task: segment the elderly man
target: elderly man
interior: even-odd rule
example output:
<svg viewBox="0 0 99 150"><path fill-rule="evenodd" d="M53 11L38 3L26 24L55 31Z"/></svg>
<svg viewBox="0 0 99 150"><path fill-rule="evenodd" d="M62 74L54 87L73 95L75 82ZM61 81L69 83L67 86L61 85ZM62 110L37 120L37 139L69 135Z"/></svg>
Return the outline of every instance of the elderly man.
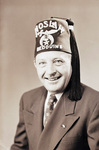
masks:
<svg viewBox="0 0 99 150"><path fill-rule="evenodd" d="M38 76L43 85L43 86L24 93L21 99L20 104L20 116L15 137L14 143L11 147L11 150L99 150L99 93L91 88L85 85L80 83L80 71L79 56L76 42L73 30L73 23L71 20L62 18L53 18L39 22L36 26L35 30L36 40L35 53L34 55L35 59L34 63L37 70Z"/></svg>

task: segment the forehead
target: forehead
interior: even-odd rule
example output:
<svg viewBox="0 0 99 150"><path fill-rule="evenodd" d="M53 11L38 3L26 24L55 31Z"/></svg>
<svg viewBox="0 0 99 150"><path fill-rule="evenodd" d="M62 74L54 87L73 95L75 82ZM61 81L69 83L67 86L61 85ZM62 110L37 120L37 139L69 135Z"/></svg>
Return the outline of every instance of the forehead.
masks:
<svg viewBox="0 0 99 150"><path fill-rule="evenodd" d="M40 59L47 60L52 60L58 58L65 60L67 59L71 59L71 54L70 54L63 52L54 51L50 51L48 52L44 52L40 53L36 56L36 60L42 60Z"/></svg>

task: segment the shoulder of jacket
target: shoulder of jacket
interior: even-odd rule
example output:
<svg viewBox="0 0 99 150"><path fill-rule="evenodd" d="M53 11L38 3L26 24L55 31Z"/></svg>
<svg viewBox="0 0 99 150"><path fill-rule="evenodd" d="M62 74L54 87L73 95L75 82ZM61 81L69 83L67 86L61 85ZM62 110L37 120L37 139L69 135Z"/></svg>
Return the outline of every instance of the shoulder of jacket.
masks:
<svg viewBox="0 0 99 150"><path fill-rule="evenodd" d="M99 96L99 91L96 90L91 87L84 84L83 85L84 89L84 93L85 93L89 95L95 95Z"/></svg>
<svg viewBox="0 0 99 150"><path fill-rule="evenodd" d="M23 108L28 107L29 107L38 100L36 99L39 99L40 100L43 94L46 93L46 90L44 86L42 86L37 88L36 88L28 91L24 93L23 94L21 98L20 103L21 104L23 105Z"/></svg>
<svg viewBox="0 0 99 150"><path fill-rule="evenodd" d="M91 105L94 105L99 104L99 92L96 90L88 86L83 84L84 90L82 98L83 102L87 103Z"/></svg>
<svg viewBox="0 0 99 150"><path fill-rule="evenodd" d="M27 96L30 95L38 94L38 93L46 90L44 86L41 86L30 90L23 93L23 96Z"/></svg>

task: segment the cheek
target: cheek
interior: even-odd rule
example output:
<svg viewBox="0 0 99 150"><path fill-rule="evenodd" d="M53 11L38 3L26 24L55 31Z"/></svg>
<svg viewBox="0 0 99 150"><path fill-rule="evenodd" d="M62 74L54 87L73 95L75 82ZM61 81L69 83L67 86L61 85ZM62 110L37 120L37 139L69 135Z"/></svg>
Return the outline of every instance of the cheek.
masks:
<svg viewBox="0 0 99 150"><path fill-rule="evenodd" d="M38 69L37 67L37 73L40 79L43 75L44 73L44 70L42 69Z"/></svg>
<svg viewBox="0 0 99 150"><path fill-rule="evenodd" d="M70 64L70 67L68 69L68 74L71 75L72 73L72 68Z"/></svg>
<svg viewBox="0 0 99 150"><path fill-rule="evenodd" d="M72 72L72 68L70 67L71 68L66 68L68 69L64 70L63 75L65 80L70 80Z"/></svg>
<svg viewBox="0 0 99 150"><path fill-rule="evenodd" d="M71 65L64 65L63 67L59 69L59 73L60 72L64 75L71 75L72 71L72 69Z"/></svg>
<svg viewBox="0 0 99 150"><path fill-rule="evenodd" d="M70 67L69 69L68 67L68 72L67 72L69 79L71 77L72 71L72 67Z"/></svg>

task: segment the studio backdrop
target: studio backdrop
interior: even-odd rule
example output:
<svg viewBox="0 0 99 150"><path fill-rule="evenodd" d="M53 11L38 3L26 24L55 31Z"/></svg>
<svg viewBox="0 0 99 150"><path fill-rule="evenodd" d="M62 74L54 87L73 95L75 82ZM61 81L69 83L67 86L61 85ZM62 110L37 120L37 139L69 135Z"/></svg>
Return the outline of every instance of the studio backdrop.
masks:
<svg viewBox="0 0 99 150"><path fill-rule="evenodd" d="M34 60L33 56L35 45L35 39L34 32L35 24L39 21L46 19L52 16L57 17L63 17L70 18L74 21L75 25L75 34L79 50L80 57L81 71L81 81L94 89L99 90L99 0L88 0L84 1L80 0L38 0L0 0L0 60L0 150L8 150L13 141L19 117L18 118L19 108L19 101L21 96L24 92L40 86L41 84L37 76L33 61Z"/></svg>

